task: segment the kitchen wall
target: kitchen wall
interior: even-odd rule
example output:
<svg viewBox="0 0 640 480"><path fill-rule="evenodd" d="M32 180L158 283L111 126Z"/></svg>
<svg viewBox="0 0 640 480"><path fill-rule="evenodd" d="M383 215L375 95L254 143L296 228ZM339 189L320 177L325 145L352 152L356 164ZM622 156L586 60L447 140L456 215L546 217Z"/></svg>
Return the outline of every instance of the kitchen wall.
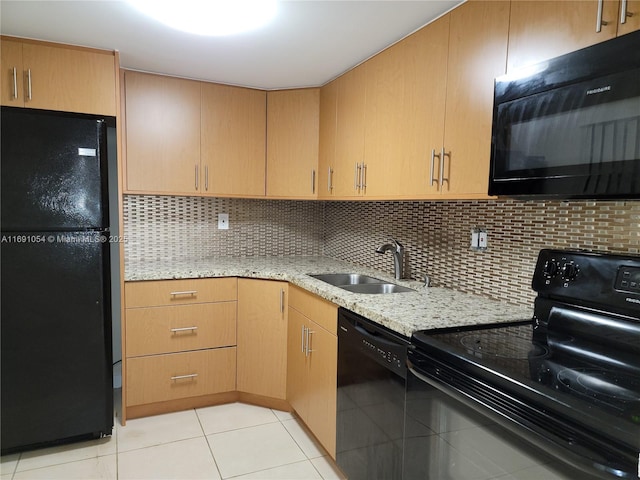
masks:
<svg viewBox="0 0 640 480"><path fill-rule="evenodd" d="M529 285L538 251L542 248L576 248L638 254L640 250L640 202L622 201L523 202L514 200L431 202L317 202L150 196L125 196L125 263L168 258L203 258L209 256L304 255L323 254L393 273L392 254L375 255L375 248L393 236L406 246L409 276L418 279L428 273L434 286L444 286L529 306L534 297ZM470 232L474 226L486 227L489 236L488 249L482 252L469 250ZM217 230L217 213L230 214L230 230Z"/></svg>

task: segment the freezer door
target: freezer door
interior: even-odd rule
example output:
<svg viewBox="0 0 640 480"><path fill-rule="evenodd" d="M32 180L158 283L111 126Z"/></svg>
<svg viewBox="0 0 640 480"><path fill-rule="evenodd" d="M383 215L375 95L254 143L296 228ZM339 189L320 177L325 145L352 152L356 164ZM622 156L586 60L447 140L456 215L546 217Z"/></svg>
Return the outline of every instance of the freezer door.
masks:
<svg viewBox="0 0 640 480"><path fill-rule="evenodd" d="M64 113L2 107L1 116L1 222L3 231L81 230L108 227L108 214L106 210L106 130L103 120Z"/></svg>
<svg viewBox="0 0 640 480"><path fill-rule="evenodd" d="M1 281L1 445L3 453L29 446L84 435L111 434L113 422L113 408L110 300L108 278L105 274L105 263L108 259L108 244L100 241L100 234L89 232L72 233L46 232L30 236L32 241L24 241L29 235L3 233ZM22 235L23 241L12 241ZM41 234L44 241L35 241Z"/></svg>

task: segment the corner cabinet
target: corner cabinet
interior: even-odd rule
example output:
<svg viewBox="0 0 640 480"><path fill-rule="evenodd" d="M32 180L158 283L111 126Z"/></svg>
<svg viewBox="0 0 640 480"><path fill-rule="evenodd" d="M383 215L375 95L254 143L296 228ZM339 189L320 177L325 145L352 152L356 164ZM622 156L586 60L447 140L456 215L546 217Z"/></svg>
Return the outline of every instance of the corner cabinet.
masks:
<svg viewBox="0 0 640 480"><path fill-rule="evenodd" d="M337 351L337 306L306 291L294 286L289 287L289 324L287 344L288 359L287 366L287 400L299 416L331 456L335 459L336 443Z"/></svg>
<svg viewBox="0 0 640 480"><path fill-rule="evenodd" d="M123 419L132 418L235 400L236 382L236 328L237 278L218 278L133 282L125 283L125 349L123 403Z"/></svg>
<svg viewBox="0 0 640 480"><path fill-rule="evenodd" d="M319 113L320 92L319 88L267 91L267 99L266 196L272 198L316 199L318 190L318 177Z"/></svg>
<svg viewBox="0 0 640 480"><path fill-rule="evenodd" d="M1 57L1 105L10 106L102 115L116 116L116 85L117 65L116 56L113 51L109 51L26 40L10 37L3 37L0 43Z"/></svg>
<svg viewBox="0 0 640 480"><path fill-rule="evenodd" d="M531 0L511 1L509 41L508 72L521 67L533 64L583 48L640 29L640 1L626 0L584 0L567 2Z"/></svg>
<svg viewBox="0 0 640 480"><path fill-rule="evenodd" d="M239 278L238 283L238 351L237 390L243 393L270 399L285 400L287 379L287 314L288 282Z"/></svg>

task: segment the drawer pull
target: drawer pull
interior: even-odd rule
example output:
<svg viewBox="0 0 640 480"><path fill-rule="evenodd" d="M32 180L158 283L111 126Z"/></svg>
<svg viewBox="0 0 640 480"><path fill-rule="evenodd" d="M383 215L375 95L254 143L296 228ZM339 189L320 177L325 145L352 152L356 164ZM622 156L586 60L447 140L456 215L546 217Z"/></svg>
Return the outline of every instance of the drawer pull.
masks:
<svg viewBox="0 0 640 480"><path fill-rule="evenodd" d="M189 291L180 291L170 292L170 295L172 296L185 295L189 295L194 296L198 293L197 292L196 290L191 290Z"/></svg>
<svg viewBox="0 0 640 480"><path fill-rule="evenodd" d="M173 328L170 329L171 332L174 333L186 331L194 331L198 329L198 327L196 326L190 326L192 327Z"/></svg>
<svg viewBox="0 0 640 480"><path fill-rule="evenodd" d="M170 377L170 378L172 381L184 379L189 379L197 377L199 375L196 373L192 374L175 376Z"/></svg>

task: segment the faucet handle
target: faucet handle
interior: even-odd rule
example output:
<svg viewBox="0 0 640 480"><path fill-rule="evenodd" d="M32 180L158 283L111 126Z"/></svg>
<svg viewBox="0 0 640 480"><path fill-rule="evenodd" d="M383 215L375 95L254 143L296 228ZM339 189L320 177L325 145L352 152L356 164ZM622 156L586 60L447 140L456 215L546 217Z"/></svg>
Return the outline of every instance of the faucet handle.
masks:
<svg viewBox="0 0 640 480"><path fill-rule="evenodd" d="M403 243L402 245L397 239L396 239L392 237L391 238L391 239L395 246L397 251L404 249Z"/></svg>

